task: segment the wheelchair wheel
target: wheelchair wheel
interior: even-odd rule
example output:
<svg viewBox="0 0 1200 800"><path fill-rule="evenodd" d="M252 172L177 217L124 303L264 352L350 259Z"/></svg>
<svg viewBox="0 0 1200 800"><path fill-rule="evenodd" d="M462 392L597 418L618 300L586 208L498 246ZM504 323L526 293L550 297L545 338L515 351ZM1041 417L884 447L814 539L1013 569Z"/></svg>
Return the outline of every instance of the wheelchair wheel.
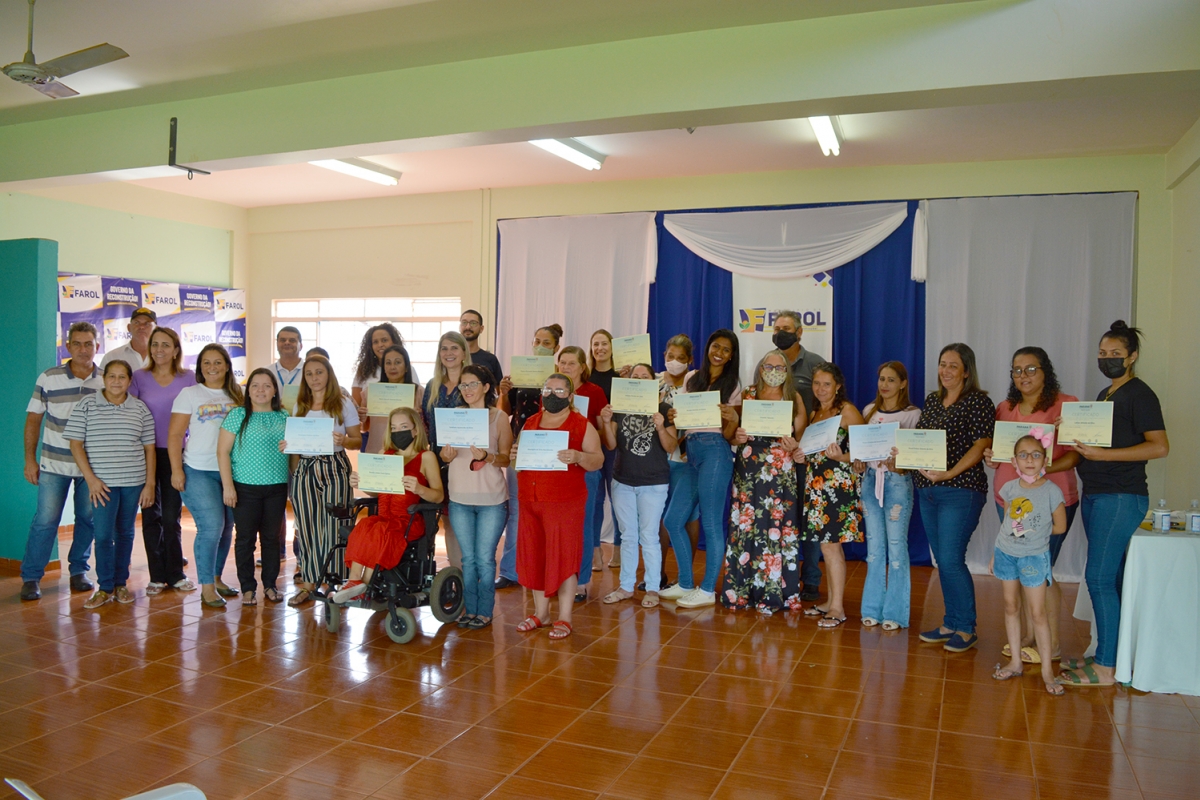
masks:
<svg viewBox="0 0 1200 800"><path fill-rule="evenodd" d="M430 591L430 604L431 610L436 619L444 623L453 622L461 615L465 602L463 575L461 569L454 567L449 567L439 571L435 576Z"/></svg>
<svg viewBox="0 0 1200 800"><path fill-rule="evenodd" d="M417 630L415 618L409 609L402 607L396 607L391 611L385 623L385 630L390 639L397 644L406 644L414 638Z"/></svg>
<svg viewBox="0 0 1200 800"><path fill-rule="evenodd" d="M337 633L339 629L341 612L341 608L336 604L327 601L325 604L326 626L329 633Z"/></svg>

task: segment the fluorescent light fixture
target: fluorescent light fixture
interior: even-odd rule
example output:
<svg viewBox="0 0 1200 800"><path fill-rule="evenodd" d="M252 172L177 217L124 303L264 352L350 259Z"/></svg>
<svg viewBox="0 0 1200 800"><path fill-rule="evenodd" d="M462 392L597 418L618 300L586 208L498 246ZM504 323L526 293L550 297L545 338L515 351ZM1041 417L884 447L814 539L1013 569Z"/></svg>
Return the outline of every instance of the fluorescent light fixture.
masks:
<svg viewBox="0 0 1200 800"><path fill-rule="evenodd" d="M809 123L825 156L833 155L838 157L840 150L839 139L833 122L829 116L808 117Z"/></svg>
<svg viewBox="0 0 1200 800"><path fill-rule="evenodd" d="M601 168L606 156L593 150L573 139L540 139L530 141L529 143L581 167L588 170L597 170Z"/></svg>
<svg viewBox="0 0 1200 800"><path fill-rule="evenodd" d="M396 186L402 173L359 158L348 158L346 159L333 159L312 161L308 163L313 165L386 186Z"/></svg>

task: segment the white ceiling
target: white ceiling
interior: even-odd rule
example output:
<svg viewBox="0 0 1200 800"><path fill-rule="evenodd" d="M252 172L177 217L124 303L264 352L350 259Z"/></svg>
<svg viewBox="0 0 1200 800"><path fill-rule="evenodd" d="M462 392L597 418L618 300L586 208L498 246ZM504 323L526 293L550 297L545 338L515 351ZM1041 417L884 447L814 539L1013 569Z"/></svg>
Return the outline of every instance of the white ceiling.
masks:
<svg viewBox="0 0 1200 800"><path fill-rule="evenodd" d="M384 187L303 163L220 172L189 181L185 176L135 181L142 186L247 207L531 185L576 183L802 169L1156 153L1165 153L1200 116L1200 91L843 115L839 119L846 140L838 157L823 157L806 120L784 120L697 128L693 134L674 129L579 138L588 146L608 156L601 171L589 172L523 142L370 156L373 161L404 173L397 187Z"/></svg>

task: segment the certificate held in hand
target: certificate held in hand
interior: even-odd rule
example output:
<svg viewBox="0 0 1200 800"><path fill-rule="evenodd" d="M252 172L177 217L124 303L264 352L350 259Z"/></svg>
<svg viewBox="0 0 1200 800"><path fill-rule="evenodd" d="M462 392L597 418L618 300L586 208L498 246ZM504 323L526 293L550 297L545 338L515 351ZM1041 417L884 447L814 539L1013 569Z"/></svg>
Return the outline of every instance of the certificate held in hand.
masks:
<svg viewBox="0 0 1200 800"><path fill-rule="evenodd" d="M453 408L434 408L435 413L437 446L476 447L486 450L489 445L489 409Z"/></svg>
<svg viewBox="0 0 1200 800"><path fill-rule="evenodd" d="M693 393L676 393L672 401L676 414L674 424L678 429L707 428L722 428L722 420L719 406L720 402L720 393L715 391Z"/></svg>
<svg viewBox="0 0 1200 800"><path fill-rule="evenodd" d="M1058 441L1067 444L1078 441L1084 444L1102 447L1111 447L1112 437L1113 403L1104 401L1093 402L1063 402L1062 407L1062 421L1057 432Z"/></svg>
<svg viewBox="0 0 1200 800"><path fill-rule="evenodd" d="M837 441L837 436L841 421L840 415L822 421L809 424L805 429L799 444L804 455L810 455L822 452Z"/></svg>
<svg viewBox="0 0 1200 800"><path fill-rule="evenodd" d="M402 407L413 408L415 400L415 384L371 383L365 389L367 400L368 416L389 416L394 409Z"/></svg>
<svg viewBox="0 0 1200 800"><path fill-rule="evenodd" d="M365 492L385 494L404 494L406 490L403 483L405 460L404 456L360 453L357 460L358 489Z"/></svg>
<svg viewBox="0 0 1200 800"><path fill-rule="evenodd" d="M1013 457L1016 444L1019 439L1029 434L1032 428L1041 428L1045 431L1054 431L1049 423L1030 423L1003 421L996 421L994 428L993 440L991 448L993 452L992 460L998 462L1009 462ZM1047 457L1046 466L1051 465L1054 443L1046 449Z"/></svg>
<svg viewBox="0 0 1200 800"><path fill-rule="evenodd" d="M867 424L850 426L848 430L850 453L852 460L863 462L884 461L892 457L891 451L896 445L896 431L900 429L899 423L882 423L873 425Z"/></svg>
<svg viewBox="0 0 1200 800"><path fill-rule="evenodd" d="M615 368L619 369L626 366L633 366L640 363L651 364L650 347L650 338L648 333L631 336L619 337L612 339L612 347L611 360Z"/></svg>
<svg viewBox="0 0 1200 800"><path fill-rule="evenodd" d="M327 417L287 417L284 439L288 443L284 453L310 456L321 455L330 455L334 453L333 433L334 429L334 419Z"/></svg>
<svg viewBox="0 0 1200 800"><path fill-rule="evenodd" d="M611 390L611 404L615 413L643 415L652 415L658 412L659 400L657 381L613 378Z"/></svg>
<svg viewBox="0 0 1200 800"><path fill-rule="evenodd" d="M510 368L509 377L514 387L521 388L542 388L546 379L555 372L555 360L553 356L512 356L510 360Z"/></svg>
<svg viewBox="0 0 1200 800"><path fill-rule="evenodd" d="M896 469L915 470L945 471L947 467L946 442L945 430L899 429L896 432L896 446L899 452L896 457Z"/></svg>
<svg viewBox="0 0 1200 800"><path fill-rule="evenodd" d="M763 437L781 437L794 435L794 420L795 406L792 401L766 401L750 399L743 401L741 425L748 435Z"/></svg>
<svg viewBox="0 0 1200 800"><path fill-rule="evenodd" d="M523 430L518 439L518 450L516 467L517 471L564 471L568 469L568 465L558 459L558 452L569 448L569 435L568 431L548 430Z"/></svg>

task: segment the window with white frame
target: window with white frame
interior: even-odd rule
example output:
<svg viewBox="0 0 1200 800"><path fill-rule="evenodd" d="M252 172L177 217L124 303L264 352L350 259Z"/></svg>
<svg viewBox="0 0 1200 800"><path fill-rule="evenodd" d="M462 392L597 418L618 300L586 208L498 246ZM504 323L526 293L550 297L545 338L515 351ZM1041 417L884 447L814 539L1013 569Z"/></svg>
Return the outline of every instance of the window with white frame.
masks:
<svg viewBox="0 0 1200 800"><path fill-rule="evenodd" d="M272 331L276 335L281 327L290 325L300 330L302 337L302 355L315 346L323 348L328 352L340 384L347 388L351 385L363 338L368 329L383 322L393 323L402 336L404 345L410 356L415 374L423 385L432 376L436 359L438 341L443 333L460 330L461 298L358 298L282 299L273 301Z"/></svg>

